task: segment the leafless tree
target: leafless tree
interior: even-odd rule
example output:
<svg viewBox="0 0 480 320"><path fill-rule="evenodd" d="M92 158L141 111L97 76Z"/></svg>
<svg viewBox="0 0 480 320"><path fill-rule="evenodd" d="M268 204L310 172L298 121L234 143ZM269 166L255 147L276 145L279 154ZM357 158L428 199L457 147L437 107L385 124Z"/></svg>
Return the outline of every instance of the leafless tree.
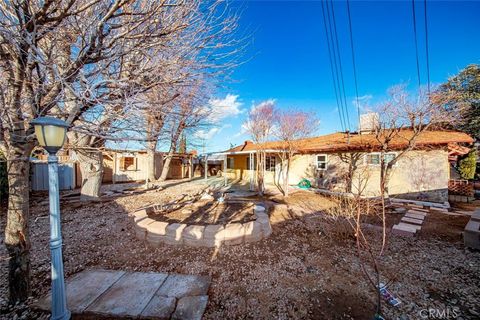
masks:
<svg viewBox="0 0 480 320"><path fill-rule="evenodd" d="M309 137L317 128L319 122L318 121L314 113L296 110L280 110L276 112L274 122L274 135L278 140L277 142L279 153L282 168L281 173L283 180L281 190L285 198L289 193L289 176L291 163L295 154L299 153L305 138Z"/></svg>
<svg viewBox="0 0 480 320"><path fill-rule="evenodd" d="M383 239L383 245L385 245L386 238L385 223L385 202L389 195L389 183L393 166L409 152L415 149L417 145L417 141L421 134L433 128L439 128L446 124L456 121L455 115L449 113L439 105L440 101L429 96L425 90L420 89L417 95L412 96L406 90L405 85L399 85L392 87L389 91L390 99L376 108L378 115L378 121L374 126L374 133L380 154L380 194L382 202L382 211L384 228Z"/></svg>
<svg viewBox="0 0 480 320"><path fill-rule="evenodd" d="M267 100L257 105L253 106L248 115L247 121L244 124L245 129L250 135L253 141L257 145L256 156L256 178L258 191L260 195L264 195L265 187L264 182L266 155L265 144L271 135L275 120L277 110L273 100Z"/></svg>
<svg viewBox="0 0 480 320"><path fill-rule="evenodd" d="M112 137L112 131L125 127L128 119L124 117L129 107L128 98L163 81L155 67L155 62L163 48L168 47L179 34L190 28L201 31L206 13L210 21L230 21L228 8L222 6L223 1L185 1L181 2L142 0L115 0L23 1L15 0L0 3L0 134L7 157L9 188L9 202L5 241L9 254L9 280L10 298L12 302L26 299L30 291L29 278L30 264L29 253L30 247L28 227L29 207L29 155L36 142L30 121L39 116L52 115L67 120L76 134L69 134L70 144L80 150L94 149L103 143L97 139ZM96 172L92 177L98 181L102 171L98 153L94 153L92 164L84 168ZM214 68L213 55L204 54L211 65L204 65L203 69ZM95 197L98 193L98 182L87 189ZM210 33L214 35L218 27L211 27ZM85 152L85 159L92 158L91 153ZM217 14L216 8L220 9L223 14ZM223 51L219 55L232 53Z"/></svg>

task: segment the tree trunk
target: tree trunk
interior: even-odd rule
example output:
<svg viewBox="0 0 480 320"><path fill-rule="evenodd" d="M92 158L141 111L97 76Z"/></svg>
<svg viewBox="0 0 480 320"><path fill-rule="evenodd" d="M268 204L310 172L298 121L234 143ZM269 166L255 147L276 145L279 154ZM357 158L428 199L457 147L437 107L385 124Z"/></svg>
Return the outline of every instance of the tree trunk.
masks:
<svg viewBox="0 0 480 320"><path fill-rule="evenodd" d="M174 151L172 150L175 150L171 148L163 164L162 171L161 175L159 179L161 181L165 181L167 178L169 172L171 160L173 156Z"/></svg>
<svg viewBox="0 0 480 320"><path fill-rule="evenodd" d="M103 157L101 151L87 151L81 150L77 152L82 177L81 194L81 201L85 201L98 199L101 195L100 189L102 184L103 174Z"/></svg>
<svg viewBox="0 0 480 320"><path fill-rule="evenodd" d="M169 172L170 166L171 161L174 153L175 153L177 147L177 143L180 136L183 131L184 127L184 123L182 121L177 128L173 136L172 137L170 149L166 159L163 165L161 176L159 179L161 181L165 181L167 178Z"/></svg>
<svg viewBox="0 0 480 320"><path fill-rule="evenodd" d="M157 141L149 141L147 145L147 177L149 181L155 181L156 179L156 172L155 153L157 145Z"/></svg>
<svg viewBox="0 0 480 320"><path fill-rule="evenodd" d="M284 193L284 197L288 197L289 195L289 179L290 161L290 157L285 161L287 161L286 166L285 173L283 179L284 179L283 184Z"/></svg>
<svg viewBox="0 0 480 320"><path fill-rule="evenodd" d="M29 158L30 148L26 147L24 143L15 143L9 145L9 151L7 163L9 197L8 204L7 221L5 231L5 243L9 256L9 300L13 303L26 300L30 294L30 257L29 252L30 248L29 229L28 218L29 220Z"/></svg>

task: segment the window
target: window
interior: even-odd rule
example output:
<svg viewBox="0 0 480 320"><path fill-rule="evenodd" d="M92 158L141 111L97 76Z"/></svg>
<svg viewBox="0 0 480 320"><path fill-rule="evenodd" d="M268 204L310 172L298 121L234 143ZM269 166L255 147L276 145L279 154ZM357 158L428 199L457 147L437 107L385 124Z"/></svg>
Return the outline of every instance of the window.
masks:
<svg viewBox="0 0 480 320"><path fill-rule="evenodd" d="M234 158L231 158L227 157L227 169L234 169Z"/></svg>
<svg viewBox="0 0 480 320"><path fill-rule="evenodd" d="M125 157L121 157L120 160L120 171L135 171L136 169L136 159L135 157L127 156Z"/></svg>
<svg viewBox="0 0 480 320"><path fill-rule="evenodd" d="M368 165L380 165L380 153L369 153L371 154L366 154L365 159L365 163ZM385 153L384 156L384 160L386 164L387 164L395 159L396 155L396 153L392 152L390 153Z"/></svg>
<svg viewBox="0 0 480 320"><path fill-rule="evenodd" d="M275 169L276 161L275 156L266 156L265 166L265 170L268 171L275 171Z"/></svg>
<svg viewBox="0 0 480 320"><path fill-rule="evenodd" d="M253 165L251 168L251 157L249 156L248 155L246 159L247 163L247 170L256 170L256 163L257 165L256 157L253 156Z"/></svg>
<svg viewBox="0 0 480 320"><path fill-rule="evenodd" d="M327 168L327 155L317 155L317 160L316 164L317 170L326 170Z"/></svg>
<svg viewBox="0 0 480 320"><path fill-rule="evenodd" d="M366 155L366 164L369 165L380 165L380 154L376 153L371 153Z"/></svg>

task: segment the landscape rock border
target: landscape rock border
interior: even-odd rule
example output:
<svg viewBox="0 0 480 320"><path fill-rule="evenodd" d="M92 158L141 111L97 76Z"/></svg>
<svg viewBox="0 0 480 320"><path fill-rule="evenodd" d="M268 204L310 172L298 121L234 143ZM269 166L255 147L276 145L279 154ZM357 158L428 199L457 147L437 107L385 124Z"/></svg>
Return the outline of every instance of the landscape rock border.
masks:
<svg viewBox="0 0 480 320"><path fill-rule="evenodd" d="M147 207L129 214L133 220L135 227L135 234L138 239L145 241L156 247L163 243L171 245L183 245L195 247L219 247L222 245L236 245L259 241L267 237L272 233L272 229L269 217L264 206L256 205L254 208L255 220L243 223L229 223L225 225L215 224L205 226L201 225L176 223L170 223L159 221L149 218L148 214L154 211L157 206Z"/></svg>

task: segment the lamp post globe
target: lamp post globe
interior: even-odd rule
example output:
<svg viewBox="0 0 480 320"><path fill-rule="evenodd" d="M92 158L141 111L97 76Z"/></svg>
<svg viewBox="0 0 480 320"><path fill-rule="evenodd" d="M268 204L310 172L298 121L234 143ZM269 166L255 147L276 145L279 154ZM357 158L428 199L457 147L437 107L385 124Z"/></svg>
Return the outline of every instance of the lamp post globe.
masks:
<svg viewBox="0 0 480 320"><path fill-rule="evenodd" d="M62 147L65 141L68 125L65 121L51 117L40 117L31 122L34 126L36 136L39 143L48 153L49 197L50 229L51 272L51 280L52 284L51 297L51 320L66 320L70 319L70 313L67 308L63 266L61 226L59 196L58 167L58 158L56 154Z"/></svg>
<svg viewBox="0 0 480 320"><path fill-rule="evenodd" d="M41 117L36 119L31 122L34 126L36 136L39 144L51 154L55 154L63 145L65 141L67 128L70 126L64 121L53 117Z"/></svg>

